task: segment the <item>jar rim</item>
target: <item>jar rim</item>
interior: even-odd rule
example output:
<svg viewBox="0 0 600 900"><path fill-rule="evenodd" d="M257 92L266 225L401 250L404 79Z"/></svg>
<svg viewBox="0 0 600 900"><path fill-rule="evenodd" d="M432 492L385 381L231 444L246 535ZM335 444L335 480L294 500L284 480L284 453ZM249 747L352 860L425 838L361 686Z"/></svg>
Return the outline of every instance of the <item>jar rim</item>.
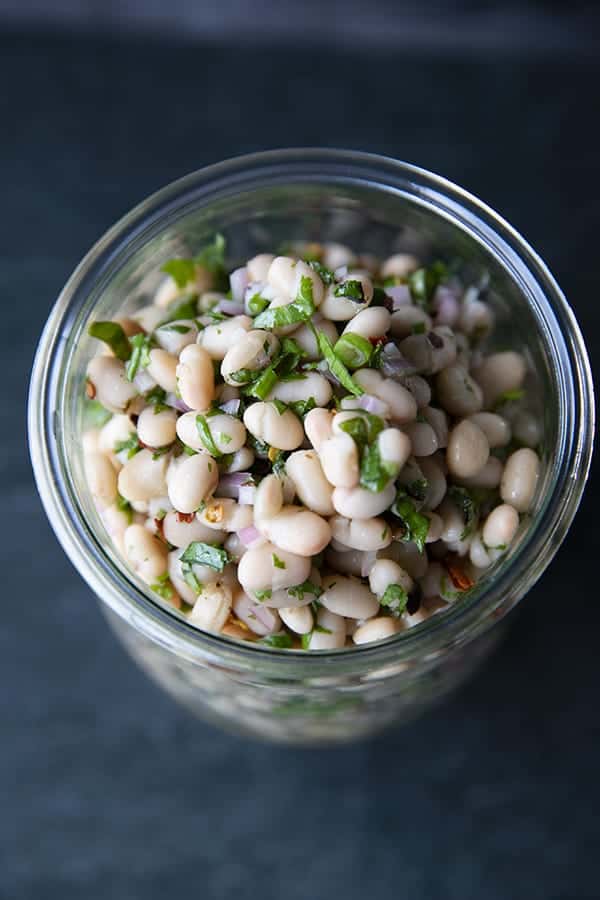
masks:
<svg viewBox="0 0 600 900"><path fill-rule="evenodd" d="M205 167L167 185L133 208L102 236L79 263L55 302L40 340L31 377L28 414L29 444L35 478L46 513L64 550L93 591L117 613L154 642L170 647L177 654L199 661L208 659L237 668L270 670L273 677L285 677L291 667L306 666L306 674L336 674L426 656L471 639L509 611L537 581L557 551L577 511L591 462L595 416L591 370L583 338L568 302L545 264L520 234L490 207L452 182L415 165L374 154L338 149L301 148L265 151L236 157ZM250 184L255 188L300 177L314 177L324 184L337 180L402 192L462 227L529 288L550 328L562 409L569 422L555 460L553 488L516 552L485 587L438 615L383 642L309 653L264 647L197 630L178 615L157 604L99 551L63 483L64 469L56 419L64 376L60 365L69 331L68 323L109 261L125 253L134 241L142 241L149 230L192 203L205 205Z"/></svg>

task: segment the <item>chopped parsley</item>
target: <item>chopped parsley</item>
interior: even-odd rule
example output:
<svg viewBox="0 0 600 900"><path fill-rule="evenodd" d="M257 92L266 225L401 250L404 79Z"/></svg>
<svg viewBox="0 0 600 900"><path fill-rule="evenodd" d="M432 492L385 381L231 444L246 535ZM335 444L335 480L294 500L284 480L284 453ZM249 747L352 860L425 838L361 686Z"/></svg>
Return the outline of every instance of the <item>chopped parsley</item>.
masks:
<svg viewBox="0 0 600 900"><path fill-rule="evenodd" d="M307 580L301 584L287 588L287 593L289 596L299 600L303 600L306 594L313 596L317 598L321 596L323 592L321 588L313 583L309 580Z"/></svg>
<svg viewBox="0 0 600 900"><path fill-rule="evenodd" d="M279 558L276 553L272 553L272 563L275 568L282 569L286 569L286 565L284 561Z"/></svg>
<svg viewBox="0 0 600 900"><path fill-rule="evenodd" d="M317 406L315 399L311 395L307 400L293 401L287 404L288 408L292 410L298 417L303 418L309 412Z"/></svg>
<svg viewBox="0 0 600 900"><path fill-rule="evenodd" d="M217 571L222 572L226 564L230 562L229 554L223 548L202 542L198 541L193 541L188 546L180 558L182 563L187 563L192 566L197 565L207 566Z"/></svg>
<svg viewBox="0 0 600 900"><path fill-rule="evenodd" d="M172 310L169 310L167 317L160 323L159 327L162 328L170 323L179 320L187 320L194 319L197 314L197 298L195 295L175 305Z"/></svg>
<svg viewBox="0 0 600 900"><path fill-rule="evenodd" d="M133 508L130 503L121 494L117 494L116 506L119 511L124 513L127 517L130 525L133 520Z"/></svg>
<svg viewBox="0 0 600 900"><path fill-rule="evenodd" d="M272 589L264 589L262 590L258 590L253 593L257 601L262 602L272 597Z"/></svg>
<svg viewBox="0 0 600 900"><path fill-rule="evenodd" d="M364 412L353 418L348 419L342 422L339 427L353 438L360 449L373 442L384 428L385 424L383 419L373 414Z"/></svg>
<svg viewBox="0 0 600 900"><path fill-rule="evenodd" d="M408 494L419 502L423 502L425 499L429 484L426 478L417 478L405 486Z"/></svg>
<svg viewBox="0 0 600 900"><path fill-rule="evenodd" d="M115 443L114 448L114 452L117 453L126 452L127 456L127 459L131 459L135 454L142 450L142 447L136 433L133 433L126 439Z"/></svg>
<svg viewBox="0 0 600 900"><path fill-rule="evenodd" d="M164 263L160 270L173 277L178 288L182 289L189 283L195 280L197 266L200 266L212 273L215 278L215 289L226 289L228 282L224 266L226 242L222 234L216 234L213 242L205 247L193 258L173 258Z"/></svg>
<svg viewBox="0 0 600 900"><path fill-rule="evenodd" d="M193 259L185 258L173 258L165 262L161 267L161 271L171 276L175 282L178 288L182 289L190 282L194 280L195 274L195 264Z"/></svg>
<svg viewBox="0 0 600 900"><path fill-rule="evenodd" d="M333 283L335 279L334 272L316 260L308 260L308 263L321 279L325 285L329 285Z"/></svg>
<svg viewBox="0 0 600 900"><path fill-rule="evenodd" d="M258 316L269 305L269 301L263 297L257 292L248 300L247 305L248 311L251 316Z"/></svg>
<svg viewBox="0 0 600 900"><path fill-rule="evenodd" d="M405 612L408 602L408 595L405 589L400 584L389 584L380 600L380 604L390 610L392 615L400 617Z"/></svg>
<svg viewBox="0 0 600 900"><path fill-rule="evenodd" d="M130 342L120 324L110 321L99 321L90 325L87 332L90 336L102 341L108 345L116 357L122 361L127 361L132 353Z"/></svg>
<svg viewBox="0 0 600 900"><path fill-rule="evenodd" d="M291 636L286 632L282 632L280 633L268 635L260 639L258 643L259 643L276 648L283 649L289 649L294 645Z"/></svg>
<svg viewBox="0 0 600 900"><path fill-rule="evenodd" d="M427 517L417 511L412 501L403 489L400 489L391 508L392 513L398 517L401 521L404 531L402 542L414 542L421 553L423 552L427 535L429 530L430 521Z"/></svg>
<svg viewBox="0 0 600 900"><path fill-rule="evenodd" d="M92 428L100 428L110 420L112 413L103 407L99 401L85 397L84 400L83 417L84 423L84 430Z"/></svg>
<svg viewBox="0 0 600 900"><path fill-rule="evenodd" d="M334 296L349 299L355 302L364 303L365 301L364 290L362 282L356 279L350 279L341 283L334 288Z"/></svg>
<svg viewBox="0 0 600 900"><path fill-rule="evenodd" d="M497 409L507 403L519 401L525 396L525 389L514 389L503 392L497 399L494 405L494 409Z"/></svg>
<svg viewBox="0 0 600 900"><path fill-rule="evenodd" d="M170 408L166 402L166 391L158 385L144 395L145 402L154 408L154 413L157 414Z"/></svg>
<svg viewBox="0 0 600 900"><path fill-rule="evenodd" d="M297 298L287 305L274 308L270 307L258 315L254 321L254 327L258 329L272 329L308 321L315 311L313 296L312 281L308 276L301 276L300 286Z"/></svg>
<svg viewBox="0 0 600 900"><path fill-rule="evenodd" d="M472 493L465 488L453 485L448 488L448 498L456 505L463 515L465 526L459 540L463 540L471 534L476 525L479 513L479 504Z"/></svg>
<svg viewBox="0 0 600 900"><path fill-rule="evenodd" d="M447 276L447 268L445 264L440 261L436 261L431 266L419 268L412 272L408 277L407 281L413 301L420 307L426 310L429 309L430 302L437 287Z"/></svg>
<svg viewBox="0 0 600 900"><path fill-rule="evenodd" d="M152 336L139 333L131 337L130 342L132 347L131 356L126 367L126 376L129 381L133 381L140 367L145 368L149 365L150 361L149 353L153 343Z"/></svg>
<svg viewBox="0 0 600 900"><path fill-rule="evenodd" d="M398 474L398 467L381 459L378 446L376 442L366 446L362 449L360 472L360 485L368 490L372 492L379 492L383 490L392 478Z"/></svg>
<svg viewBox="0 0 600 900"><path fill-rule="evenodd" d="M180 334L187 334L191 330L190 326L174 323L165 325L160 330L165 331L174 332Z"/></svg>
<svg viewBox="0 0 600 900"><path fill-rule="evenodd" d="M198 414L196 416L196 427L200 438L207 452L216 459L222 456L214 441L211 430L205 416Z"/></svg>
<svg viewBox="0 0 600 900"><path fill-rule="evenodd" d="M163 599L168 600L172 599L174 591L170 581L168 573L165 573L158 577L156 582L150 585L150 589Z"/></svg>
<svg viewBox="0 0 600 900"><path fill-rule="evenodd" d="M317 331L310 323L317 340L318 347L327 364L330 371L345 389L357 397L364 393L363 389L355 382L342 361L336 354L334 349L329 339L324 332Z"/></svg>

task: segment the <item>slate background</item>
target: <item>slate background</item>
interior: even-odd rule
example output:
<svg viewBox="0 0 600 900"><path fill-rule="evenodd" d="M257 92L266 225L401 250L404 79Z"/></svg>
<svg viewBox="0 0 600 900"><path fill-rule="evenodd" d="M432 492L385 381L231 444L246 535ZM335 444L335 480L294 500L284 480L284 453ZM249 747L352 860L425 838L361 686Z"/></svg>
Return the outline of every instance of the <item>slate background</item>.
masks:
<svg viewBox="0 0 600 900"><path fill-rule="evenodd" d="M83 253L114 220L151 191L191 169L235 154L273 146L322 144L360 148L395 155L444 173L496 207L529 238L551 266L579 315L593 357L599 350L598 257L598 144L595 130L600 66L589 57L469 54L370 52L253 47L9 32L0 33L0 271L2 380L0 477L4 507L0 567L5 585L0 632L0 796L0 896L4 898L163 898L168 895L245 900L406 897L412 900L582 900L598 896L598 611L596 574L598 477L591 481L581 512L556 562L526 601L509 637L476 679L445 705L408 728L359 745L333 750L286 750L232 738L190 718L143 677L113 640L91 596L60 550L44 517L32 481L24 434L26 384L36 341L54 297Z"/></svg>

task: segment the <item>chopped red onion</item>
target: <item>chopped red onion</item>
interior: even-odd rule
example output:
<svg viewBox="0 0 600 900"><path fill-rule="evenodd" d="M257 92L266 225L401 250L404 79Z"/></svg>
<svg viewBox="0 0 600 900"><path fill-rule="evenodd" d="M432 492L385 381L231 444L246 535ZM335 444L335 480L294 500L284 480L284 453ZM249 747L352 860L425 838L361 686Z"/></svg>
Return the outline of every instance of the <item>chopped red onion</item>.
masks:
<svg viewBox="0 0 600 900"><path fill-rule="evenodd" d="M389 406L383 401L372 395L364 394L357 398L357 406L366 411L375 415L386 417L389 413Z"/></svg>
<svg viewBox="0 0 600 900"><path fill-rule="evenodd" d="M256 486L253 484L246 484L239 487L238 502L243 505L253 505L255 500L256 490Z"/></svg>
<svg viewBox="0 0 600 900"><path fill-rule="evenodd" d="M388 287L385 288L385 293L391 300L391 311L395 311L401 307L412 304L412 297L409 286L405 284L401 284Z"/></svg>
<svg viewBox="0 0 600 900"><path fill-rule="evenodd" d="M259 602L255 601L246 594L240 591L236 595L233 605L233 610L237 618L244 622L255 634L262 635L266 635L278 630L281 626L280 618L276 610L270 609Z"/></svg>
<svg viewBox="0 0 600 900"><path fill-rule="evenodd" d="M334 276L337 281L341 281L347 276L348 272L348 265L343 265L339 267L334 271Z"/></svg>
<svg viewBox="0 0 600 900"><path fill-rule="evenodd" d="M460 310L459 302L454 291L444 285L439 285L436 289L432 302L435 321L437 325L444 325L453 326L458 318Z"/></svg>
<svg viewBox="0 0 600 900"><path fill-rule="evenodd" d="M259 531L253 524L239 530L237 534L241 542L247 547L248 547L261 537L261 533Z"/></svg>
<svg viewBox="0 0 600 900"><path fill-rule="evenodd" d="M233 271L229 277L231 290L232 299L239 303L243 303L246 290L249 283L249 278L247 268L244 266Z"/></svg>
<svg viewBox="0 0 600 900"><path fill-rule="evenodd" d="M383 375L387 377L398 377L416 373L416 368L400 351L394 343L388 342L383 349L381 357L381 370Z"/></svg>
<svg viewBox="0 0 600 900"><path fill-rule="evenodd" d="M220 409L224 412L231 415L235 415L239 412L240 406L240 398L234 398L220 405Z"/></svg>
<svg viewBox="0 0 600 900"><path fill-rule="evenodd" d="M231 299L223 298L217 302L215 309L216 311L233 316L242 315L244 312L244 306L243 302L238 301Z"/></svg>
<svg viewBox="0 0 600 900"><path fill-rule="evenodd" d="M374 551L368 551L363 553L361 565L361 577L365 578L368 577L376 561L377 557L377 553Z"/></svg>
<svg viewBox="0 0 600 900"><path fill-rule="evenodd" d="M171 407L176 409L181 412L188 412L192 409L184 403L182 399L177 397L174 393L167 393L165 399L165 404Z"/></svg>
<svg viewBox="0 0 600 900"><path fill-rule="evenodd" d="M250 472L238 472L234 473L222 475L219 481L218 488L219 496L235 499L238 499L242 487L248 483L253 484L253 478Z"/></svg>

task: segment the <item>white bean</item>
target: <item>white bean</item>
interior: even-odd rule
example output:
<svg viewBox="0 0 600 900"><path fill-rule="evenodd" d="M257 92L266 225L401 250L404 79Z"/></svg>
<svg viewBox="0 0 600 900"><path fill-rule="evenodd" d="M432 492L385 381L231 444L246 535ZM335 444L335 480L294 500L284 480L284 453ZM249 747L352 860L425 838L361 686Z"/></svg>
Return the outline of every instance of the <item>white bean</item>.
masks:
<svg viewBox="0 0 600 900"><path fill-rule="evenodd" d="M500 483L504 467L501 461L495 457L490 456L485 464L479 472L472 476L464 478L456 478L459 483L468 487L492 489L497 487Z"/></svg>
<svg viewBox="0 0 600 900"><path fill-rule="evenodd" d="M378 517L363 519L350 519L339 516L333 516L329 522L331 528L332 536L341 543L352 549L369 551L382 549L390 544L392 539L391 529L383 519Z"/></svg>
<svg viewBox="0 0 600 900"><path fill-rule="evenodd" d="M504 502L513 506L518 512L523 513L528 511L533 501L538 481L540 464L538 455L529 448L522 448L510 455L506 462L500 486L500 494Z"/></svg>
<svg viewBox="0 0 600 900"><path fill-rule="evenodd" d="M335 292L341 289L341 284L332 284L328 288L320 308L321 315L334 321L348 321L370 304L373 296L373 286L370 276L359 272L348 273L343 283L358 281L362 286L363 300L358 302L346 296L337 296Z"/></svg>
<svg viewBox="0 0 600 900"><path fill-rule="evenodd" d="M489 412L479 412L469 416L469 420L473 422L482 430L486 437L490 448L502 447L507 445L511 439L511 427L507 420L501 416L497 414Z"/></svg>
<svg viewBox="0 0 600 900"><path fill-rule="evenodd" d="M182 514L172 510L166 514L162 521L162 529L165 540L170 544L176 547L185 548L193 541L197 541L209 543L222 543L225 538L225 532L216 530L207 526L193 514ZM190 521L189 516L193 516Z"/></svg>
<svg viewBox="0 0 600 900"><path fill-rule="evenodd" d="M156 306L148 305L138 310L133 317L145 332L149 334L153 332L156 328L164 319L164 312Z"/></svg>
<svg viewBox="0 0 600 900"><path fill-rule="evenodd" d="M425 543L434 543L440 539L444 527L443 522L440 516L432 512L424 513L430 522Z"/></svg>
<svg viewBox="0 0 600 900"><path fill-rule="evenodd" d="M526 364L522 355L514 351L505 351L488 355L473 372L475 378L482 388L485 406L490 407L505 392L520 389L526 374Z"/></svg>
<svg viewBox="0 0 600 900"><path fill-rule="evenodd" d="M121 495L130 502L147 501L154 497L163 496L167 493L166 474L169 456L163 455L154 460L152 451L143 449L126 462L118 475L118 490Z"/></svg>
<svg viewBox="0 0 600 900"><path fill-rule="evenodd" d="M364 556L364 552L357 550L337 550L337 542L332 542L327 550L326 557L327 565L333 570L350 575L361 576Z"/></svg>
<svg viewBox="0 0 600 900"><path fill-rule="evenodd" d="M484 544L481 537L481 533L478 531L474 535L469 548L469 557L472 564L477 568L484 569L490 567L494 563L488 548Z"/></svg>
<svg viewBox="0 0 600 900"><path fill-rule="evenodd" d="M252 326L252 319L245 315L239 315L229 319L209 325L201 332L198 338L198 342L206 351L212 359L223 361L228 351L240 341Z"/></svg>
<svg viewBox="0 0 600 900"><path fill-rule="evenodd" d="M208 527L229 532L237 532L252 525L254 516L253 506L245 504L239 504L231 498L214 497L206 501L205 505L197 514L199 521Z"/></svg>
<svg viewBox="0 0 600 900"><path fill-rule="evenodd" d="M116 414L99 430L98 445L98 450L103 453L108 454L112 454L116 453L116 445L122 442L128 441L130 437L136 433L136 427L129 416L124 414Z"/></svg>
<svg viewBox="0 0 600 900"><path fill-rule="evenodd" d="M427 570L428 566L428 557L426 552L421 553L413 542L405 542L395 541L378 554L382 558L390 558L397 562L413 579L417 579L423 576Z"/></svg>
<svg viewBox="0 0 600 900"><path fill-rule="evenodd" d="M401 621L391 616L379 616L368 621L360 625L354 632L352 636L353 642L358 645L368 643L384 640L393 636L403 629L403 625Z"/></svg>
<svg viewBox="0 0 600 900"><path fill-rule="evenodd" d="M324 608L320 608L317 615L317 621L315 629L312 632L308 644L308 649L312 651L335 649L343 647L346 641L346 623L344 618Z"/></svg>
<svg viewBox="0 0 600 900"><path fill-rule="evenodd" d="M450 414L457 417L469 416L480 411L483 405L483 392L477 383L462 366L455 364L447 367L438 374L436 380L437 397L442 407Z"/></svg>
<svg viewBox="0 0 600 900"><path fill-rule="evenodd" d="M410 441L413 455L418 458L430 456L438 450L438 442L436 433L430 424L426 422L413 422L405 424L405 430Z"/></svg>
<svg viewBox="0 0 600 900"><path fill-rule="evenodd" d="M281 478L274 474L270 474L261 480L256 491L254 503L254 518L256 522L262 520L271 518L279 513L283 506L283 491Z"/></svg>
<svg viewBox="0 0 600 900"><path fill-rule="evenodd" d="M396 490L393 483L389 483L382 491L374 492L362 487L346 488L337 486L333 491L331 497L335 511L340 515L350 519L360 518L364 519L379 515L391 506L396 496Z"/></svg>
<svg viewBox="0 0 600 900"><path fill-rule="evenodd" d="M332 411L319 408L315 408L308 413L304 419L304 429L308 439L316 451L319 452L324 441L332 436L332 424L334 415Z"/></svg>
<svg viewBox="0 0 600 900"><path fill-rule="evenodd" d="M156 348L149 351L149 355L150 361L146 371L162 389L170 393L175 393L177 389L177 357L161 349Z"/></svg>
<svg viewBox="0 0 600 900"><path fill-rule="evenodd" d="M309 579L310 583L314 585L314 589L310 589L306 586L294 586L283 589L272 591L270 597L266 597L261 601L267 606L273 608L297 608L304 607L316 601L320 595L321 578L317 569L313 567L310 572ZM298 588L302 587L302 592Z"/></svg>
<svg viewBox="0 0 600 900"><path fill-rule="evenodd" d="M460 310L458 325L463 332L470 336L477 337L481 337L489 333L493 325L494 319L493 313L490 307L485 303L477 299L468 297L470 291L467 291Z"/></svg>
<svg viewBox="0 0 600 900"><path fill-rule="evenodd" d="M392 467L396 475L404 467L411 453L411 443L409 437L403 432L395 428L386 428L381 431L377 438L377 445L381 460L390 467Z"/></svg>
<svg viewBox="0 0 600 900"><path fill-rule="evenodd" d="M512 422L512 428L516 440L528 447L535 448L540 442L542 438L542 427L539 418L524 410L517 413Z"/></svg>
<svg viewBox="0 0 600 900"><path fill-rule="evenodd" d="M294 450L302 444L304 439L304 432L301 421L289 408L281 413L273 403L263 402L257 402L248 407L244 413L243 420L247 429L255 438L281 450Z"/></svg>
<svg viewBox="0 0 600 900"><path fill-rule="evenodd" d="M229 473L248 471L252 466L255 459L255 455L252 449L248 447L243 447L236 451L227 466L223 466L222 471Z"/></svg>
<svg viewBox="0 0 600 900"><path fill-rule="evenodd" d="M86 477L89 489L93 497L105 504L110 504L115 501L117 493L117 474L108 457L100 452L93 452L85 455L84 464Z"/></svg>
<svg viewBox="0 0 600 900"><path fill-rule="evenodd" d="M354 373L353 378L367 393L373 394L388 405L391 419L400 424L412 421L416 418L417 406L415 399L409 390L391 379L385 379L376 371L372 369L360 369Z"/></svg>
<svg viewBox="0 0 600 900"><path fill-rule="evenodd" d="M286 403L290 403L298 401L305 401L312 397L318 407L326 406L330 401L332 394L332 387L329 381L322 375L317 372L310 372L299 378L288 381L278 380L266 399L270 401L276 399Z"/></svg>
<svg viewBox="0 0 600 900"><path fill-rule="evenodd" d="M376 615L379 610L379 601L364 584L357 580L339 575L334 575L324 578L322 583L323 593L318 601L329 611L341 616L357 619L367 619Z"/></svg>
<svg viewBox="0 0 600 900"><path fill-rule="evenodd" d="M195 512L214 490L218 481L218 471L216 463L208 453L198 453L193 456L186 457L179 465L169 480L168 487L168 495L175 509L183 513Z"/></svg>
<svg viewBox="0 0 600 900"><path fill-rule="evenodd" d="M395 561L388 559L377 559L374 564L369 574L369 583L371 590L376 596L381 597L389 586L395 584L401 587L408 593L414 588L414 582L410 575Z"/></svg>
<svg viewBox="0 0 600 900"><path fill-rule="evenodd" d="M188 617L188 622L198 628L207 631L220 632L229 617L232 605L232 590L228 585L216 582L211 582L204 585L202 592L198 597Z"/></svg>
<svg viewBox="0 0 600 900"><path fill-rule="evenodd" d="M339 434L327 439L320 444L319 455L320 462L327 481L334 486L350 488L356 486L359 481L359 463L357 447L353 439L347 434Z"/></svg>
<svg viewBox="0 0 600 900"><path fill-rule="evenodd" d="M401 307L392 314L391 318L390 331L393 336L401 339L410 336L417 328L429 332L432 327L432 321L429 315L421 308L410 305L406 305Z"/></svg>
<svg viewBox="0 0 600 900"><path fill-rule="evenodd" d="M303 607L286 607L278 609L280 616L285 625L292 631L298 634L307 634L312 630L313 624L313 613L308 605Z"/></svg>
<svg viewBox="0 0 600 900"><path fill-rule="evenodd" d="M255 373L263 369L271 360L279 350L280 344L279 340L272 332L257 329L246 332L227 352L221 364L221 375L227 383L238 387L242 384L251 381Z"/></svg>
<svg viewBox="0 0 600 900"><path fill-rule="evenodd" d="M421 410L421 414L433 429L436 435L439 449L447 447L449 433L448 418L444 410L427 405Z"/></svg>
<svg viewBox="0 0 600 900"><path fill-rule="evenodd" d="M242 422L235 417L224 413L220 413L205 417L205 422L212 437L212 441L220 454L235 453L243 447L246 439L246 430ZM204 450L210 453L210 449L205 443L203 437L203 430L198 428L197 414L195 410L180 416L177 420L176 427L177 435L183 443L195 450Z"/></svg>
<svg viewBox="0 0 600 900"><path fill-rule="evenodd" d="M272 589L273 591L301 584L308 579L311 567L311 559L284 550L268 542L258 547L249 549L243 556L238 565L238 578L246 593L253 594L258 590Z"/></svg>
<svg viewBox="0 0 600 900"><path fill-rule="evenodd" d="M418 375L411 375L402 377L402 384L413 396L419 410L428 407L431 400L431 389L426 379Z"/></svg>
<svg viewBox="0 0 600 900"><path fill-rule="evenodd" d="M445 499L439 507L438 512L441 517L443 522L443 526L440 539L447 543L451 543L459 541L465 529L465 522L463 514L455 503L449 499Z"/></svg>
<svg viewBox="0 0 600 900"><path fill-rule="evenodd" d="M479 426L466 418L453 428L449 436L446 458L449 471L455 476L464 478L476 475L485 465L489 456L489 445L484 433Z"/></svg>
<svg viewBox="0 0 600 900"><path fill-rule="evenodd" d="M482 538L487 547L495 549L505 549L510 543L514 537L519 525L519 515L516 509L508 504L501 504L493 509L484 522L482 530Z"/></svg>
<svg viewBox="0 0 600 900"><path fill-rule="evenodd" d="M312 556L321 552L327 545L331 538L331 530L327 521L310 510L296 506L284 506L279 513L271 518L256 522L257 527L272 543L283 550L296 553L302 556Z"/></svg>
<svg viewBox="0 0 600 900"><path fill-rule="evenodd" d="M152 407L146 407L139 416L137 424L137 432L139 440L143 444L154 448L167 446L175 440L176 434L177 413L173 410L162 410L158 412Z"/></svg>
<svg viewBox="0 0 600 900"><path fill-rule="evenodd" d="M407 253L396 253L389 257L383 262L380 273L381 278L385 280L390 277L405 278L419 267L419 261L414 255Z"/></svg>
<svg viewBox="0 0 600 900"><path fill-rule="evenodd" d="M302 278L309 278L312 284L312 296L314 304L317 308L322 302L324 291L323 283L318 275L307 263L288 257L281 256L275 258L270 265L267 276L267 281L277 293L285 297L295 299L300 290Z"/></svg>
<svg viewBox="0 0 600 900"><path fill-rule="evenodd" d="M253 257L247 262L246 266L250 282L262 282L267 280L269 268L274 259L274 255L269 253L262 253Z"/></svg>
<svg viewBox="0 0 600 900"><path fill-rule="evenodd" d="M82 448L84 455L89 453L98 452L103 452L103 450L100 446L100 441L101 429L97 428L90 428L83 432L82 437ZM132 424L132 432L136 429Z"/></svg>
<svg viewBox="0 0 600 900"><path fill-rule="evenodd" d="M356 263L357 258L353 251L348 247L342 244L335 242L326 242L323 246L323 264L328 268L334 271L343 266L351 266Z"/></svg>
<svg viewBox="0 0 600 900"><path fill-rule="evenodd" d="M95 399L107 409L115 413L123 412L138 393L137 388L127 379L123 362L115 357L103 356L95 356L89 363L87 369L88 379L95 389Z"/></svg>
<svg viewBox="0 0 600 900"><path fill-rule="evenodd" d="M146 583L150 584L167 571L167 548L165 544L149 532L144 526L137 524L131 524L124 533L124 545L127 558L133 569Z"/></svg>
<svg viewBox="0 0 600 900"><path fill-rule="evenodd" d="M387 333L390 327L391 321L391 316L387 309L383 307L374 307L360 310L348 323L341 334L351 333L359 335L367 339L379 337Z"/></svg>
<svg viewBox="0 0 600 900"><path fill-rule="evenodd" d="M281 620L277 610L269 608L258 602L239 589L234 595L233 604L233 611L237 618L245 624L255 635L264 636L277 632L281 629Z"/></svg>
<svg viewBox="0 0 600 900"><path fill-rule="evenodd" d="M168 323L155 330L154 336L160 348L177 357L186 345L195 343L198 337L198 328L196 324L193 320L176 320L178 321Z"/></svg>
<svg viewBox="0 0 600 900"><path fill-rule="evenodd" d="M164 316L163 310L176 300L181 295L182 291L171 276L162 280L157 289L154 295L153 300L154 305L160 308L161 312L161 316Z"/></svg>
<svg viewBox="0 0 600 900"><path fill-rule="evenodd" d="M194 410L207 410L210 406L214 397L214 372L211 358L205 349L197 344L185 347L180 355L176 370L177 384L183 402Z"/></svg>
<svg viewBox="0 0 600 900"><path fill-rule="evenodd" d="M285 471L293 483L295 492L304 505L316 513L323 516L331 516L334 512L334 506L332 502L332 487L325 477L318 455L314 450L298 450L291 454L286 461ZM255 503L255 516L256 514L256 501Z"/></svg>
<svg viewBox="0 0 600 900"><path fill-rule="evenodd" d="M294 330L293 334L293 338L305 352L309 361L317 360L321 358L321 352L318 346L314 331L308 325L304 324ZM338 338L338 332L333 322L323 318L319 315L313 315L312 322L315 328L320 332L324 333L331 343L335 344Z"/></svg>

